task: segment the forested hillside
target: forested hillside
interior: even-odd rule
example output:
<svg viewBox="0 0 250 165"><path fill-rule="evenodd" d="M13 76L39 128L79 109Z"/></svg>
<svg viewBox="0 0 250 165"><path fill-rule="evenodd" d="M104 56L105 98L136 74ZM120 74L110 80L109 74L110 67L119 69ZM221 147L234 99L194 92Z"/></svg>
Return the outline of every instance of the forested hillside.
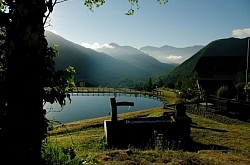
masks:
<svg viewBox="0 0 250 165"><path fill-rule="evenodd" d="M57 69L61 69L66 67L70 65L76 68L76 81L83 81L87 84L96 85L94 86L101 85L107 86L110 85L116 85L125 80L130 82L147 81L151 77L155 77L160 75L165 74L172 70L176 66L172 65L163 64L158 61L150 56L134 54L123 54L123 56L115 58L112 56L104 53L100 53L91 49L86 48L82 46L69 41L51 32L47 31L46 34L46 38L48 39L48 43L52 46L56 46L60 54L55 58L55 65ZM125 60L124 56L128 56L127 60Z"/></svg>

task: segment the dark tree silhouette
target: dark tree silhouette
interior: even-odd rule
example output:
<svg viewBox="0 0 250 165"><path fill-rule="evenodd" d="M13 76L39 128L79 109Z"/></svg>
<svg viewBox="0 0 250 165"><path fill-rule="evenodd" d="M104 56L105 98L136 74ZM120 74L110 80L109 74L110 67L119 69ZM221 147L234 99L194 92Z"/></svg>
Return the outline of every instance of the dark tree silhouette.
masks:
<svg viewBox="0 0 250 165"><path fill-rule="evenodd" d="M62 105L64 104L70 85L74 85L72 82L74 70L71 66L64 70L55 71L53 59L56 53L52 48L48 48L48 45L44 35L44 17L47 10L51 11L51 4L43 0L30 1L22 0L17 1L1 1L1 20L5 20L1 24L1 66L1 98L0 105L1 109L0 118L1 151L2 161L11 163L26 164L41 164L41 150L42 142L46 136L48 124L43 107L44 102L48 101L52 103L57 101Z"/></svg>
<svg viewBox="0 0 250 165"><path fill-rule="evenodd" d="M41 162L40 157L41 143L45 136L47 125L44 115L45 113L43 109L43 70L46 62L44 60L47 53L47 42L44 36L43 18L47 8L44 0L30 1L19 0L21 1L2 1L8 10L5 15L8 19L5 27L6 33L4 46L5 50L6 64L6 107L5 109L2 130L1 150L5 162L15 163L34 164L37 162Z"/></svg>

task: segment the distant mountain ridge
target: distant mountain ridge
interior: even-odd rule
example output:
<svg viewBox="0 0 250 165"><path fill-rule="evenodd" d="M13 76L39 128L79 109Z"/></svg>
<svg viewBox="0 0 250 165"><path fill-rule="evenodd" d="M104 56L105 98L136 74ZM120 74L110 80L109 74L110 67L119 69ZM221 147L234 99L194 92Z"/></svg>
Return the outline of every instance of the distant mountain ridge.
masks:
<svg viewBox="0 0 250 165"><path fill-rule="evenodd" d="M76 81L83 81L93 85L114 85L123 80L128 79L134 81L147 81L151 77L155 77L167 73L175 68L175 65L164 64L155 59L148 55L135 53L130 55L127 50L131 50L136 49L131 47L121 47L115 44L111 45L125 51L122 53L120 53L120 57L116 57L109 55L105 53L101 53L74 43L65 39L64 38L49 31L46 31L45 33L47 41L50 46L54 45L58 45L59 55L55 59L55 63L56 69L61 69L65 68L70 65L76 68Z"/></svg>
<svg viewBox="0 0 250 165"><path fill-rule="evenodd" d="M148 54L162 62L167 63L175 63L180 64L182 63L200 50L205 46L199 45L191 46L182 48L172 47L174 46L164 45L166 46L159 47L147 46L140 48L140 50Z"/></svg>
<svg viewBox="0 0 250 165"><path fill-rule="evenodd" d="M152 77L159 76L165 73L167 73L175 67L177 65L163 63L149 55L133 47L129 46L118 46L120 45L113 43L109 43L110 47L103 47L95 50L99 51L97 52L102 52L107 54L119 60L129 63L146 71L146 72L153 73Z"/></svg>

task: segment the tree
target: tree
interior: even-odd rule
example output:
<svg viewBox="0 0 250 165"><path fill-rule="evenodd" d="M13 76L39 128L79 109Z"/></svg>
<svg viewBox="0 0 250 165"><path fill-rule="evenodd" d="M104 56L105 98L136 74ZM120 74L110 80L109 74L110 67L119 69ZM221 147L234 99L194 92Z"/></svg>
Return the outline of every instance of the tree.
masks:
<svg viewBox="0 0 250 165"><path fill-rule="evenodd" d="M1 24L1 29L4 39L1 43L1 58L3 59L1 69L2 69L1 80L1 84L4 89L1 93L2 98L1 103L1 150L7 162L11 160L26 164L41 164L41 149L42 141L46 136L48 124L45 114L46 112L43 108L44 101L54 102L57 101L63 106L64 100L67 96L66 93L69 89L68 87L73 84L72 82L74 70L71 66L65 70L55 71L53 59L57 52L53 49L48 47L44 34L44 13L50 8L52 4L43 0L31 1L20 0L18 1L1 1L1 16L4 20Z"/></svg>
<svg viewBox="0 0 250 165"><path fill-rule="evenodd" d="M53 48L49 48L44 33L44 25L55 4L60 3L67 0L60 1L56 0L0 0L0 16L1 20L0 25L0 74L1 78L0 83L1 87L0 90L0 135L1 157L3 162L9 162L9 164L42 164L41 155L41 146L43 141L46 137L47 132L48 122L45 116L46 111L43 108L43 104L48 101L52 103L57 102L63 106L70 90L70 86L74 85L73 80L74 68L70 67L64 70L55 71L54 64L54 58L57 52ZM84 4L91 10L104 4L105 0L84 0ZM125 14L133 16L134 10L134 6L138 6L138 0L127 0L131 5L131 9ZM166 3L166 0L156 0L160 2Z"/></svg>
<svg viewBox="0 0 250 165"><path fill-rule="evenodd" d="M158 87L163 87L164 86L164 82L162 77L160 77L157 82L158 83L156 83Z"/></svg>
<svg viewBox="0 0 250 165"><path fill-rule="evenodd" d="M17 161L31 163L39 159L39 151L41 147L41 140L44 138L46 130L46 122L44 118L44 112L42 107L43 103L42 94L42 78L44 66L44 55L46 55L47 48L46 41L43 36L43 17L46 6L41 0L34 3L26 1L1 1L1 5L5 7L5 11L0 14L6 18L4 24L1 24L1 28L5 30L5 36L3 53L6 60L6 67L5 74L6 78L4 84L6 88L5 99L1 106L1 108L5 102L4 113L4 119L2 119L1 140L2 151L5 159L5 161ZM12 155L15 159L11 159Z"/></svg>
<svg viewBox="0 0 250 165"><path fill-rule="evenodd" d="M151 76L148 81L148 83L147 81L144 88L146 91L150 91L154 89L154 85L153 84Z"/></svg>

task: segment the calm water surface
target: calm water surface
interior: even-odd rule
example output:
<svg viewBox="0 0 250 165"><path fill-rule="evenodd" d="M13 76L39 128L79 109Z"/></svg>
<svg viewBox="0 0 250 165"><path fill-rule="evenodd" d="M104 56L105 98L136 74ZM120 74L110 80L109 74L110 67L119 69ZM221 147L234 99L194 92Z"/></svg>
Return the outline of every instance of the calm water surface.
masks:
<svg viewBox="0 0 250 165"><path fill-rule="evenodd" d="M97 94L89 93L87 94L79 94L77 97L76 94L72 95L71 98L72 100L70 104L68 100L66 104L63 108L58 104L53 104L47 103L44 108L48 111L46 116L49 120L54 118L57 121L64 123L97 117L108 116L111 111L110 100L111 97L114 97L114 94L109 94L105 93ZM126 106L118 106L118 114L146 109L156 107L160 107L164 104L159 100L155 98L151 97L140 96L132 94L116 94L116 101L118 102L123 101L134 102L134 106L130 107Z"/></svg>

